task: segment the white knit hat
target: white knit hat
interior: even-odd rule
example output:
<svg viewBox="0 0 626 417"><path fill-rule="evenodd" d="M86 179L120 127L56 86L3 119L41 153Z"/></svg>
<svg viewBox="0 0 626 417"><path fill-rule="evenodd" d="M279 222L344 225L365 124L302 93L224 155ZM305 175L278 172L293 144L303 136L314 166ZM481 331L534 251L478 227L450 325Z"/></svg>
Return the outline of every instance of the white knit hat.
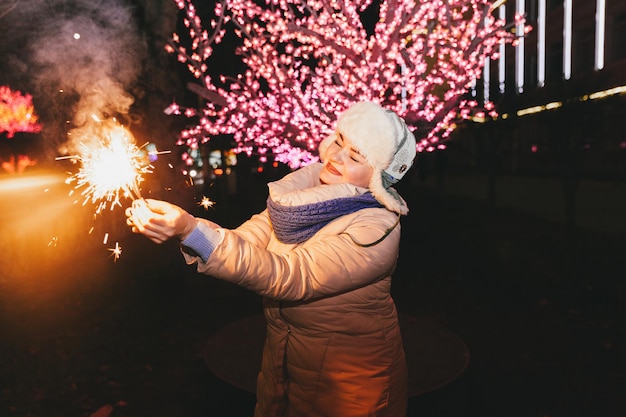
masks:
<svg viewBox="0 0 626 417"><path fill-rule="evenodd" d="M409 130L403 119L391 110L387 110L372 102L359 102L352 106L339 116L335 132L321 142L319 146L319 156L324 159L327 148L336 140L337 132L349 140L365 158L374 169L369 188L375 198L389 210L404 215L408 213L408 208L406 203L392 186L399 181L413 164L416 154L416 141L414 136Z"/></svg>

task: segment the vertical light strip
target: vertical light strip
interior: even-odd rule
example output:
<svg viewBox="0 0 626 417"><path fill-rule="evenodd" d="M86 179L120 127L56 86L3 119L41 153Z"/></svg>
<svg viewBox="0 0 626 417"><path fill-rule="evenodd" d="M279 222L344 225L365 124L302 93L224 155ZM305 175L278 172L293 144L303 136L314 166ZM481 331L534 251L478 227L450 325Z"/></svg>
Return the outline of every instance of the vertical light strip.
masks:
<svg viewBox="0 0 626 417"><path fill-rule="evenodd" d="M505 46L505 41L501 39L499 47L499 52L498 73L499 89L500 93L505 93L505 84L506 71ZM506 16L506 7L504 4L498 7L499 15L499 19L505 22Z"/></svg>
<svg viewBox="0 0 626 417"><path fill-rule="evenodd" d="M543 87L545 84L546 68L545 70L546 60L546 20L546 0L538 0L538 5L537 28L538 32L537 55L537 80L538 86Z"/></svg>
<svg viewBox="0 0 626 417"><path fill-rule="evenodd" d="M484 59L483 80L483 98L484 102L488 102L490 100L490 96L489 92L490 88L490 59L491 58L487 57Z"/></svg>
<svg viewBox="0 0 626 417"><path fill-rule="evenodd" d="M605 38L605 0L596 0L596 23L595 46L595 61L594 66L595 70L600 70L604 68Z"/></svg>
<svg viewBox="0 0 626 417"><path fill-rule="evenodd" d="M564 79L569 80L571 76L571 66L572 44L572 0L564 0L564 19L563 42L563 73Z"/></svg>
<svg viewBox="0 0 626 417"><path fill-rule="evenodd" d="M520 24L516 25L516 33L518 44L516 47L516 87L518 92L523 92L524 86L524 26L521 22ZM516 15L525 15L525 0L516 0Z"/></svg>

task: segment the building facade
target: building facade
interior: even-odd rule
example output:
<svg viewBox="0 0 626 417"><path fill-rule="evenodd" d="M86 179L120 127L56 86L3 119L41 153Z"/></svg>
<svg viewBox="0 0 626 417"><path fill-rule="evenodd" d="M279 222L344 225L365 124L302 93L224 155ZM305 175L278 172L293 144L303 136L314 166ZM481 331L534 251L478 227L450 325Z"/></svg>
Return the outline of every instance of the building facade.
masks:
<svg viewBox="0 0 626 417"><path fill-rule="evenodd" d="M551 175L571 175L579 177L626 178L626 0L510 0L499 4L494 10L494 14L512 23L516 14L523 14L531 28L530 32L524 34L522 28L513 28L520 36L518 45L501 45L499 57L486 62L482 78L477 81L473 94L478 101L495 103L499 116L495 119L475 121L459 128L456 134L462 140L454 141L450 148L461 147L461 154L474 156L465 161L467 167L493 170L508 174Z"/></svg>

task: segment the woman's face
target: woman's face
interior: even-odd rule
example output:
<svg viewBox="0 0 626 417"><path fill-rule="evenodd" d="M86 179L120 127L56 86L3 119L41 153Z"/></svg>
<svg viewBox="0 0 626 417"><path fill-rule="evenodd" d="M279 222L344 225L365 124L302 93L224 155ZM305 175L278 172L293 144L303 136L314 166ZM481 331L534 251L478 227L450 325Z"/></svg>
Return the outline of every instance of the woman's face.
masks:
<svg viewBox="0 0 626 417"><path fill-rule="evenodd" d="M373 168L367 163L365 158L352 144L349 140L337 132L335 140L327 149L324 158L324 166L320 174L320 179L322 183L329 184L335 184L348 183L365 188L368 188L373 172Z"/></svg>

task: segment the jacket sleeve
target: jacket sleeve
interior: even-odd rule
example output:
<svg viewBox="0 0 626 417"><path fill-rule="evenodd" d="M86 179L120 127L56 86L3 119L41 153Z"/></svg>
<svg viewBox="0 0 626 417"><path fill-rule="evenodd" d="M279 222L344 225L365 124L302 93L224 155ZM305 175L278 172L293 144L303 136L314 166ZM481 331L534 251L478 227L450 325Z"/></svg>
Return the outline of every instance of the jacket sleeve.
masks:
<svg viewBox="0 0 626 417"><path fill-rule="evenodd" d="M384 209L366 209L359 211L342 230L329 233L325 228L301 245L294 246L289 250L274 252L259 244L267 237L266 232L252 232L253 224L249 224L242 230L221 230L223 238L206 262L199 258L186 255L187 263L197 262L198 272L228 281L269 298L286 301L294 301L311 299L338 294L364 286L392 274L397 261L400 232L399 225L395 228L396 216ZM388 236L379 243L369 247L357 244L373 242L385 234L392 227Z"/></svg>
<svg viewBox="0 0 626 417"><path fill-rule="evenodd" d="M232 232L236 234L253 245L262 248L266 248L269 242L273 230L269 218L269 214L267 210L255 215L235 229Z"/></svg>

